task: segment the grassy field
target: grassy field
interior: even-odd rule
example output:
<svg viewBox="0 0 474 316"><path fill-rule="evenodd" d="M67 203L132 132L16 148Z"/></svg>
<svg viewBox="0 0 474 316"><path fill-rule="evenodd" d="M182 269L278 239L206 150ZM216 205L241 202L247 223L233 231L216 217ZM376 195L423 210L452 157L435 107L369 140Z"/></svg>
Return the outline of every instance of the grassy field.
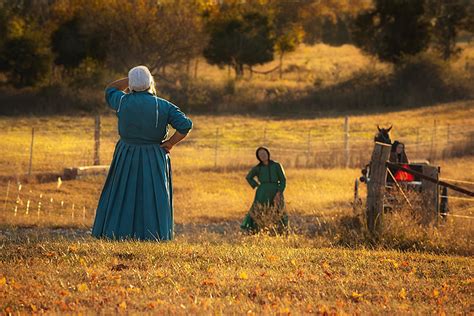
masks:
<svg viewBox="0 0 474 316"><path fill-rule="evenodd" d="M344 166L344 116L284 118L274 117L228 116L207 116L190 114L195 124L191 135L174 151L173 162L177 169L211 169L215 167L248 167L254 163L254 149L263 144L269 146L281 162L287 167L310 167L315 168ZM385 113L349 115L349 137L350 165L358 167L366 163L370 156L371 147L377 124L384 126L393 125L392 138L406 143L409 159L430 159L433 163L450 156L452 152L458 150L465 151L472 147L474 131L474 101L463 101L416 109L404 110L395 110ZM0 146L3 157L0 161L0 175L19 175L28 173L32 128L35 127L32 168L33 173L49 171L62 172L64 167L93 164L94 134L94 118L90 116L77 117L58 116L54 117L0 117ZM101 142L101 162L105 164L110 162L117 138L116 119L113 115L102 117Z"/></svg>
<svg viewBox="0 0 474 316"><path fill-rule="evenodd" d="M0 314L91 314L100 313L203 314L322 314L472 314L474 310L474 219L473 200L450 191L450 216L425 226L419 224L419 207L412 213L401 195L395 212L385 214L383 232L377 241L368 235L362 208L353 208L353 184L371 154L376 125L393 125L392 140L404 141L410 160L428 160L441 167L441 177L467 181L464 186L474 191L474 100L469 100L415 108L425 90L399 92L407 97L405 103L380 110L377 90L366 93L363 80L394 73L393 67L370 58L350 44L337 47L320 44L312 46L302 45L284 58L282 80L277 71L267 75L247 72L241 80L235 80L232 71L208 65L202 59L191 65L188 79L180 82L184 65L170 70L164 76L176 82L169 91L193 99L194 105L171 99L184 108L190 108L195 130L172 151L176 240L164 243L140 242L112 242L91 238L90 231L105 175L94 176L68 181L55 181L65 167L92 165L94 152L94 116L32 116L0 117ZM239 224L251 205L254 193L244 180L249 167L255 164L255 148L266 144L286 169L288 183L285 195L290 225L289 235L281 236L265 233L250 236L240 233ZM30 91L16 92L3 106L20 107L20 102L36 105L62 109L77 106L67 95L83 100L87 109L94 108L93 102L103 102L103 96L97 90L57 91L53 89L41 97L42 105ZM100 156L102 165L110 163L117 138L116 117L110 112L102 117ZM472 82L474 49L471 44L460 44L464 50L449 66L462 84ZM271 106L287 101L290 116L195 115L194 109L212 112L275 113ZM292 100L302 100L312 92L315 104L306 104L315 112L301 114L294 110ZM39 182L34 177L26 178L32 149L32 174L52 174L50 182ZM258 72L273 69L278 61L253 68ZM339 85L352 78L360 88ZM345 115L349 117L349 135L344 134ZM363 184L360 192L364 199L366 192ZM349 139L347 151L343 140Z"/></svg>
<svg viewBox="0 0 474 316"><path fill-rule="evenodd" d="M159 244L130 242L114 243L79 238L57 237L38 240L23 234L21 238L4 244L1 254L0 305L4 313L21 311L30 313L55 312L84 312L89 313L142 312L182 314L292 314L311 313L326 314L359 313L425 313L472 313L472 296L473 284L472 258L391 251L355 250L320 246L298 236L284 238L260 236L223 240L207 234L188 240L180 238L173 242Z"/></svg>
<svg viewBox="0 0 474 316"><path fill-rule="evenodd" d="M451 217L439 221L437 226L422 226L405 210L386 215L386 229L378 243L368 238L361 214L352 209L354 179L360 175L360 167L341 168L335 163L324 165L324 161L339 158L344 116L305 118L275 118L236 116L193 116L195 128L188 140L173 150L176 241L164 243L136 242L110 242L93 239L89 233L104 176L89 177L70 181L40 183L33 180L21 182L21 191L15 177L25 173L32 126L36 127L33 172L61 171L65 166L91 163L93 143L93 117L36 117L0 118L0 173L2 177L0 183L0 311L4 313L80 312L87 313L142 312L184 314L285 314L318 313L322 314L365 313L469 313L473 311L472 294L474 287L473 254L474 222L470 219ZM473 103L468 101L417 109L350 117L352 152L360 154L360 161L367 162L376 125L394 124L392 138L406 141L410 158L424 159L430 155L433 120L437 120L437 138L434 161L441 166L441 177L473 182L473 155L450 159L445 151L460 143L465 148L472 146ZM251 204L254 193L244 180L248 165L254 164L254 147L266 142L286 168L288 186L285 193L291 228L289 236L244 235L239 232L239 224ZM106 116L102 121L102 157L104 164L110 160L116 136L115 118ZM451 199L451 214L473 217L474 211L471 200ZM298 165L306 156L320 156L320 164ZM217 167L215 167L215 128L219 128ZM311 148L307 154L308 130L311 130ZM365 147L356 147L358 138Z"/></svg>

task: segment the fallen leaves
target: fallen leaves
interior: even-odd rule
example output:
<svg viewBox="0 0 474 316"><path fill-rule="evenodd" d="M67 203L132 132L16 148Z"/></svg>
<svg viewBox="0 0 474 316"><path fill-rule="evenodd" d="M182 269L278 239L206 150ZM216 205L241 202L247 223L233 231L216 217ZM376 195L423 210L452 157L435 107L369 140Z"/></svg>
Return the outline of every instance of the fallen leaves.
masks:
<svg viewBox="0 0 474 316"><path fill-rule="evenodd" d="M239 276L239 279L243 280L247 280L248 278L248 274L246 272L242 271L241 273L240 271L238 278Z"/></svg>
<svg viewBox="0 0 474 316"><path fill-rule="evenodd" d="M56 253L54 252L47 252L46 251L45 256L50 258L52 257L55 257L56 255Z"/></svg>
<svg viewBox="0 0 474 316"><path fill-rule="evenodd" d="M267 255L266 258L269 262L273 263L278 261L279 259L280 258L274 255Z"/></svg>
<svg viewBox="0 0 474 316"><path fill-rule="evenodd" d="M403 299L404 301L407 297L407 293L405 288L402 288L399 292L398 294L399 298Z"/></svg>
<svg viewBox="0 0 474 316"><path fill-rule="evenodd" d="M351 295L351 298L354 302L358 302L362 301L363 297L363 294L358 293L357 291L353 291Z"/></svg>
<svg viewBox="0 0 474 316"><path fill-rule="evenodd" d="M119 264L113 265L111 269L111 271L121 271L129 268L130 267L124 264L120 263Z"/></svg>
<svg viewBox="0 0 474 316"><path fill-rule="evenodd" d="M201 284L201 285L206 286L216 286L217 284L216 280L215 280L211 278L207 278L209 279L204 279Z"/></svg>
<svg viewBox="0 0 474 316"><path fill-rule="evenodd" d="M395 269L398 269L399 267L398 261L397 263L395 260L391 259L382 259L382 262L390 263L388 264Z"/></svg>
<svg viewBox="0 0 474 316"><path fill-rule="evenodd" d="M321 267L325 275L330 278L332 277L332 274L330 270L330 265L326 262L325 261L321 263Z"/></svg>
<svg viewBox="0 0 474 316"><path fill-rule="evenodd" d="M0 280L0 287L6 285L7 282L6 277L1 277Z"/></svg>
<svg viewBox="0 0 474 316"><path fill-rule="evenodd" d="M472 278L462 281L462 284L465 285L470 285L474 283L474 278Z"/></svg>
<svg viewBox="0 0 474 316"><path fill-rule="evenodd" d="M86 283L81 283L77 285L77 289L79 293L80 292L83 293L88 291L89 289Z"/></svg>

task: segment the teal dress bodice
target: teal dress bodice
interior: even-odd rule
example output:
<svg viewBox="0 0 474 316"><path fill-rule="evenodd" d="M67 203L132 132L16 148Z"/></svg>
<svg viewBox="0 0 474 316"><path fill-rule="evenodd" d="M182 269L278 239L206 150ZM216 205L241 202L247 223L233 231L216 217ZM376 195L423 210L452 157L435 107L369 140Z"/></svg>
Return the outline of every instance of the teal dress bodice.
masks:
<svg viewBox="0 0 474 316"><path fill-rule="evenodd" d="M110 107L115 110L118 118L118 131L121 139L125 142L131 144L147 144L160 143L167 137L168 131L168 126L170 125L182 134L187 134L192 127L192 123L176 105L164 99L158 97L146 91L140 92L133 92L128 94L115 88L108 88L106 91L106 100Z"/></svg>

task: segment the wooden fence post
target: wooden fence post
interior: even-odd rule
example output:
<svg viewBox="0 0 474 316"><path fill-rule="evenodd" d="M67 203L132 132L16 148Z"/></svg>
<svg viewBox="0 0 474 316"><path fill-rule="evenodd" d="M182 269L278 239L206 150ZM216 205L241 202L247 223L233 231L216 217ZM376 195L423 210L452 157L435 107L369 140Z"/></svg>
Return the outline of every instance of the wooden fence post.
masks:
<svg viewBox="0 0 474 316"><path fill-rule="evenodd" d="M443 151L443 159L450 156L451 152L450 139L450 124L447 124L446 139L446 145L444 150Z"/></svg>
<svg viewBox="0 0 474 316"><path fill-rule="evenodd" d="M267 128L265 127L263 131L263 136L262 145L265 146L266 146L267 132Z"/></svg>
<svg viewBox="0 0 474 316"><path fill-rule="evenodd" d="M311 129L308 130L307 143L306 167L308 167L310 165L311 149Z"/></svg>
<svg viewBox="0 0 474 316"><path fill-rule="evenodd" d="M94 165L100 165L100 136L101 124L100 115L96 115L95 118L95 122L94 141Z"/></svg>
<svg viewBox="0 0 474 316"><path fill-rule="evenodd" d="M30 153L29 163L28 176L31 176L32 170L33 151L34 142L34 138L35 130L33 126L31 136Z"/></svg>
<svg viewBox="0 0 474 316"><path fill-rule="evenodd" d="M417 128L416 131L416 156L419 160L420 158L420 137L419 128Z"/></svg>
<svg viewBox="0 0 474 316"><path fill-rule="evenodd" d="M367 225L370 232L375 235L381 232L383 221L383 206L385 189L387 170L386 163L389 157L391 146L392 145L376 142L371 158L369 179L367 183Z"/></svg>
<svg viewBox="0 0 474 316"><path fill-rule="evenodd" d="M311 132L312 132L310 128L308 131L307 146L307 151L309 155L311 151Z"/></svg>
<svg viewBox="0 0 474 316"><path fill-rule="evenodd" d="M6 208L9 195L10 187L10 185L11 181L9 180L7 184L6 194L4 204L4 213L6 210Z"/></svg>
<svg viewBox="0 0 474 316"><path fill-rule="evenodd" d="M421 178L422 186L422 190L423 212L422 216L423 218L423 222L426 224L437 217L438 213L439 203L438 199L439 195L439 188L438 184ZM422 170L423 174L437 180L439 179L439 169L437 166L423 165Z"/></svg>
<svg viewBox="0 0 474 316"><path fill-rule="evenodd" d="M437 135L437 121L435 118L431 137L430 156L431 163L432 162L436 160L436 153Z"/></svg>
<svg viewBox="0 0 474 316"><path fill-rule="evenodd" d="M346 116L344 122L344 155L345 167L348 168L349 166L350 159L349 144L349 118L350 117Z"/></svg>
<svg viewBox="0 0 474 316"><path fill-rule="evenodd" d="M447 133L446 142L448 146L450 142L450 124L447 124Z"/></svg>
<svg viewBox="0 0 474 316"><path fill-rule="evenodd" d="M217 168L218 150L218 142L219 132L219 128L216 128L215 139L215 144L214 161L214 168Z"/></svg>

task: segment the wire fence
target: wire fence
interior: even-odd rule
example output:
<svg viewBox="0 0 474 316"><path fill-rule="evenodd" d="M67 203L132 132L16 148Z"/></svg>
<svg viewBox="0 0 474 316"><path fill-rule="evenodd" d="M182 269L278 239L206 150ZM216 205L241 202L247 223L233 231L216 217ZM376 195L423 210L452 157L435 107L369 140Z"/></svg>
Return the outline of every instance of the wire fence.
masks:
<svg viewBox="0 0 474 316"><path fill-rule="evenodd" d="M232 168L247 167L255 163L255 149L262 145L270 148L273 158L280 161L288 168L320 167L324 168L337 167L357 167L365 165L369 160L373 144L374 130L365 130L355 124L351 127L349 116L342 121L338 130L334 130L334 126L320 125L309 128L274 129L263 127L254 127L247 129L235 128L217 124L212 128L196 128L191 135L176 147L171 155L174 164L178 164L181 168L217 170L224 168ZM2 155L0 162L0 175L5 176L30 174L48 172L61 172L65 168L100 164L105 165L110 163L118 137L115 127L111 125L102 126L97 118L90 120L90 124L77 128L77 126L68 130L67 126L59 132L46 128L26 126L0 132L0 143ZM428 160L433 163L438 160L472 153L474 146L474 126L442 125L434 121L432 126L414 127L396 131L396 137L391 137L404 143L409 160Z"/></svg>

